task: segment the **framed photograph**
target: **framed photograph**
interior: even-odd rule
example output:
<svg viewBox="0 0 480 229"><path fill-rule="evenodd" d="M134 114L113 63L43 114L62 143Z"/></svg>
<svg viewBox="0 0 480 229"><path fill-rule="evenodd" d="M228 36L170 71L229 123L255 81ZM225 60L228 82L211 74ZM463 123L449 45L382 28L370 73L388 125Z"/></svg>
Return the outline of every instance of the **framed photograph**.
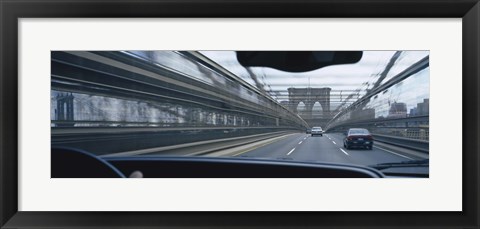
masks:
<svg viewBox="0 0 480 229"><path fill-rule="evenodd" d="M311 228L479 228L479 223L478 156L479 22L480 7L478 0L456 1L260 1L100 1L5 1L1 0L1 25L0 182L0 228L80 228L84 227L175 228L271 228L276 227Z"/></svg>

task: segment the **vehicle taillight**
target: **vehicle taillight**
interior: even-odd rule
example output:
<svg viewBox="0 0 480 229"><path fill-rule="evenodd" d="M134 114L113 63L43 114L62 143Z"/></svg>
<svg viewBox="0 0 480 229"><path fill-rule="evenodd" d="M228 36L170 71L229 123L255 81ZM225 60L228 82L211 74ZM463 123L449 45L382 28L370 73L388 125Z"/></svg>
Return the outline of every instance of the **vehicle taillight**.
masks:
<svg viewBox="0 0 480 229"><path fill-rule="evenodd" d="M349 141L353 140L353 138L351 137L347 137L348 142Z"/></svg>
<svg viewBox="0 0 480 229"><path fill-rule="evenodd" d="M369 140L373 140L373 139L372 135L368 135L366 138Z"/></svg>

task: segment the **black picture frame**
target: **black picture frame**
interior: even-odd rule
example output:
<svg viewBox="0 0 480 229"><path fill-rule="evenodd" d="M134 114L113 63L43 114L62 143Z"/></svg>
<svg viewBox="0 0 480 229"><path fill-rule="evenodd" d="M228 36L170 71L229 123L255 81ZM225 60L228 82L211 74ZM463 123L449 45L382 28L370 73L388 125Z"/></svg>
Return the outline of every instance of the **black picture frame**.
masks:
<svg viewBox="0 0 480 229"><path fill-rule="evenodd" d="M413 1L397 0L265 0L249 1L227 0L146 0L142 1L128 0L113 1L67 0L0 0L1 65L0 90L1 94L0 113L0 161L1 165L0 176L0 222L1 228L117 228L189 228L193 227L210 228L395 228L479 228L479 148L478 121L479 99L480 7L478 0L417 0ZM385 18L462 18L463 52L463 89L462 93L463 115L463 160L463 211L459 212L215 212L19 212L17 206L18 192L18 161L17 157L18 143L18 105L18 28L17 19L22 18L64 18L177 17L286 17Z"/></svg>

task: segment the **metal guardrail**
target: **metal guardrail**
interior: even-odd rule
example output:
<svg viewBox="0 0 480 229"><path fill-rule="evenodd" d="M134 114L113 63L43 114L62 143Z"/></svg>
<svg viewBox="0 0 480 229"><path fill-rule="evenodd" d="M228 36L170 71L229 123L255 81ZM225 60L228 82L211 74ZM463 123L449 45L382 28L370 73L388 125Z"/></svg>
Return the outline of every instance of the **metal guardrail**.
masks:
<svg viewBox="0 0 480 229"><path fill-rule="evenodd" d="M409 149L418 151L429 154L429 142L427 141L408 138L389 136L387 135L373 134L374 140L377 141Z"/></svg>
<svg viewBox="0 0 480 229"><path fill-rule="evenodd" d="M272 133L276 133L288 131L299 131L292 128L283 128L273 127L269 128L261 127L237 128L176 128L136 128L138 127L118 128L114 127L110 128L77 128L52 128L52 138L51 143L52 147L69 147L86 150L96 155L102 155L146 149L166 147L173 147L176 145L183 145L197 142L216 141L220 142L235 139L243 139L252 136L266 136Z"/></svg>
<svg viewBox="0 0 480 229"><path fill-rule="evenodd" d="M122 157L126 156L147 155L171 155L194 156L199 156L218 151L240 146L260 141L277 137L291 133L294 133L291 131L278 131L280 132L266 133L262 134L245 136L223 139L217 139L176 145L144 149L110 154L102 155L102 157Z"/></svg>
<svg viewBox="0 0 480 229"><path fill-rule="evenodd" d="M163 132L176 132L180 133L187 132L196 133L200 131L219 131L225 133L233 132L238 131L255 130L270 130L275 131L289 129L288 127L268 126L258 126L246 127L226 126L219 127L211 126L189 126L181 127L183 126L171 127L158 127L132 126L130 127L57 127L51 128L51 135L54 136L77 135L82 134L138 134L142 133ZM292 130L295 128L291 128Z"/></svg>

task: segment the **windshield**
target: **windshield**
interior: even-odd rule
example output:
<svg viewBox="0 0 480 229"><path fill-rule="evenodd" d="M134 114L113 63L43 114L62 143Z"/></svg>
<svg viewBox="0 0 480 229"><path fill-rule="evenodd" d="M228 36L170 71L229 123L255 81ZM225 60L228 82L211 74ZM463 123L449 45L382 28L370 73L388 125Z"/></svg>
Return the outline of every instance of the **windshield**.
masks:
<svg viewBox="0 0 480 229"><path fill-rule="evenodd" d="M371 134L367 131L369 130L363 129L350 129L349 132L350 135L366 135Z"/></svg>
<svg viewBox="0 0 480 229"><path fill-rule="evenodd" d="M291 161L369 166L385 163L396 163L429 159L429 51L311 51L253 52L191 50L187 51L128 50L124 51L51 51L51 88L50 107L52 147L65 147L79 149L102 158L171 157L255 158L279 161Z"/></svg>

